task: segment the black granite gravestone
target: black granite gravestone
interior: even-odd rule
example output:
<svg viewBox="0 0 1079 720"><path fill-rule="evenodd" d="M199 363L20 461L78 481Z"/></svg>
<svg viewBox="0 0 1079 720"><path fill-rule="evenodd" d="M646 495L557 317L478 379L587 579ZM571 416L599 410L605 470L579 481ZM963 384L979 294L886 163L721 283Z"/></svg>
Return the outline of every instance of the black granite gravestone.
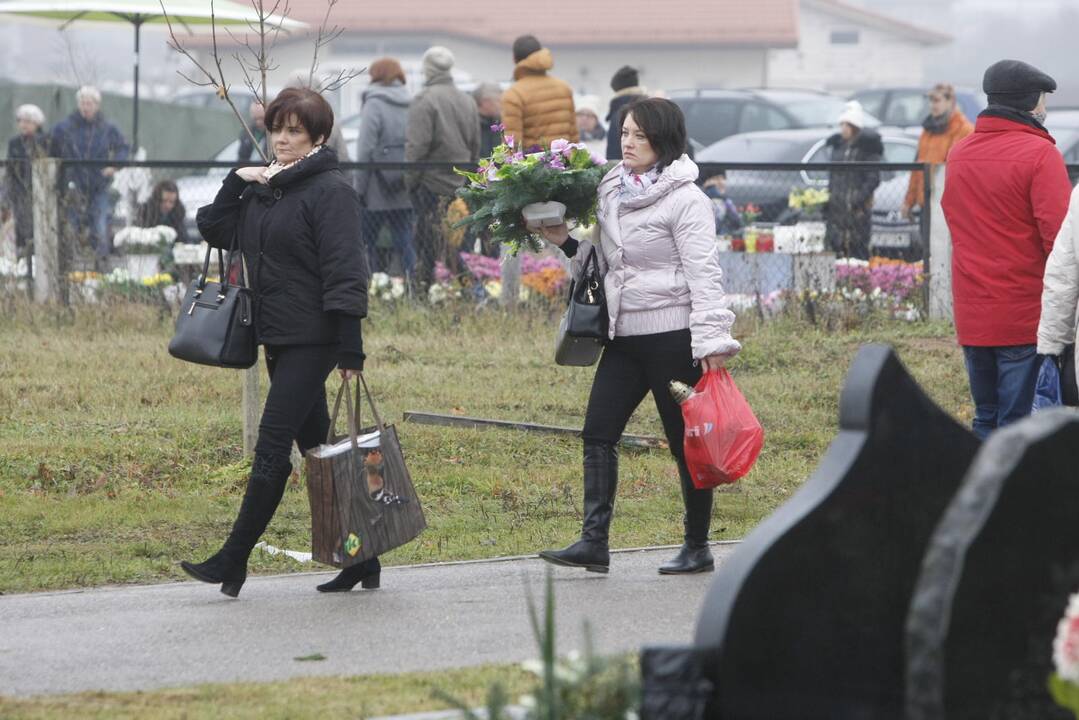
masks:
<svg viewBox="0 0 1079 720"><path fill-rule="evenodd" d="M1045 685L1052 670L1052 639L1070 594L1079 590L1079 414L1069 409L1048 410L994 433L980 451L962 487L946 511L932 536L912 600L908 621L907 716L910 720L966 720L1069 718L1074 716L1055 707Z"/></svg>
<svg viewBox="0 0 1079 720"><path fill-rule="evenodd" d="M718 571L705 600L692 649L652 648L641 654L644 689L642 719L722 718L726 720L805 718L898 718L903 713L903 630L910 597L930 535L978 449L978 440L928 399L887 346L866 346L861 349L848 375L840 400L840 430L815 473L789 501L760 524ZM687 704L687 692L709 699Z"/></svg>

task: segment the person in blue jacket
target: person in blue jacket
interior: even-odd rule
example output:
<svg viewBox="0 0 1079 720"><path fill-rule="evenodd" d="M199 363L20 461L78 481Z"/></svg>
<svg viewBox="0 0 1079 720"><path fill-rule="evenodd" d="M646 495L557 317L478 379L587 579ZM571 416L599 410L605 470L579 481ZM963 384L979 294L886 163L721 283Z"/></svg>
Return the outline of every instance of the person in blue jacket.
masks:
<svg viewBox="0 0 1079 720"><path fill-rule="evenodd" d="M53 128L50 144L52 154L62 160L123 161L129 159L130 147L118 128L104 117L101 111L101 93L93 86L83 86L76 94L78 109ZM108 192L116 168L101 164L65 164L62 169L62 182L63 198L69 232L81 240L86 239L100 258L108 255L111 248L108 233L108 219L111 207Z"/></svg>

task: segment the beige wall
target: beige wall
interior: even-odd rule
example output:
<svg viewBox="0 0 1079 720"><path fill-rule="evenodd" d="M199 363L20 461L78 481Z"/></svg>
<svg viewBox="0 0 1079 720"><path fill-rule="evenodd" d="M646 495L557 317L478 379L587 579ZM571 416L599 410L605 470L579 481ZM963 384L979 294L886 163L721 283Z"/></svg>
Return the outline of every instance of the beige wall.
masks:
<svg viewBox="0 0 1079 720"><path fill-rule="evenodd" d="M926 48L915 41L852 22L802 5L799 48L795 49L772 50L769 66L770 84L779 87L807 87L843 93L871 86L908 85L922 85L924 81L923 56ZM832 30L858 30L860 37L857 45L831 45Z"/></svg>

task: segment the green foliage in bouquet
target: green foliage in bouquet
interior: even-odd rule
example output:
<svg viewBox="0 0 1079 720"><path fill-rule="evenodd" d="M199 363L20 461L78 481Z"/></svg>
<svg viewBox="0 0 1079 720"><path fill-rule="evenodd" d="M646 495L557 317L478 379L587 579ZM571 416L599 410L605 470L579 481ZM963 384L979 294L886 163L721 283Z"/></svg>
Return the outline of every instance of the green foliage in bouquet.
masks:
<svg viewBox="0 0 1079 720"><path fill-rule="evenodd" d="M506 143L495 148L490 158L481 159L478 172L455 170L469 181L457 193L467 204L471 214L453 226L467 228L474 233L488 232L492 238L511 247L515 255L523 246L539 251L543 246L542 240L526 227L522 215L523 207L533 203L556 201L566 205L566 218L584 226L593 225L596 220L597 188L607 169L607 160L589 151L586 146L556 139L546 151L527 154L514 148L512 136L506 136Z"/></svg>

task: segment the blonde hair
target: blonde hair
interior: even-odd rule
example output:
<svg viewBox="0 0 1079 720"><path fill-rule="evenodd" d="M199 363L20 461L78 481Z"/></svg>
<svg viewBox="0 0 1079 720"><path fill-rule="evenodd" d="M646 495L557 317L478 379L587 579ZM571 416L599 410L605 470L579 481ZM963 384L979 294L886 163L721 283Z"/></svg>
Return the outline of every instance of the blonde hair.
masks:
<svg viewBox="0 0 1079 720"><path fill-rule="evenodd" d="M937 83L927 92L927 96L931 97L938 94L947 100L951 100L955 99L956 95L955 89L953 85L948 83Z"/></svg>

